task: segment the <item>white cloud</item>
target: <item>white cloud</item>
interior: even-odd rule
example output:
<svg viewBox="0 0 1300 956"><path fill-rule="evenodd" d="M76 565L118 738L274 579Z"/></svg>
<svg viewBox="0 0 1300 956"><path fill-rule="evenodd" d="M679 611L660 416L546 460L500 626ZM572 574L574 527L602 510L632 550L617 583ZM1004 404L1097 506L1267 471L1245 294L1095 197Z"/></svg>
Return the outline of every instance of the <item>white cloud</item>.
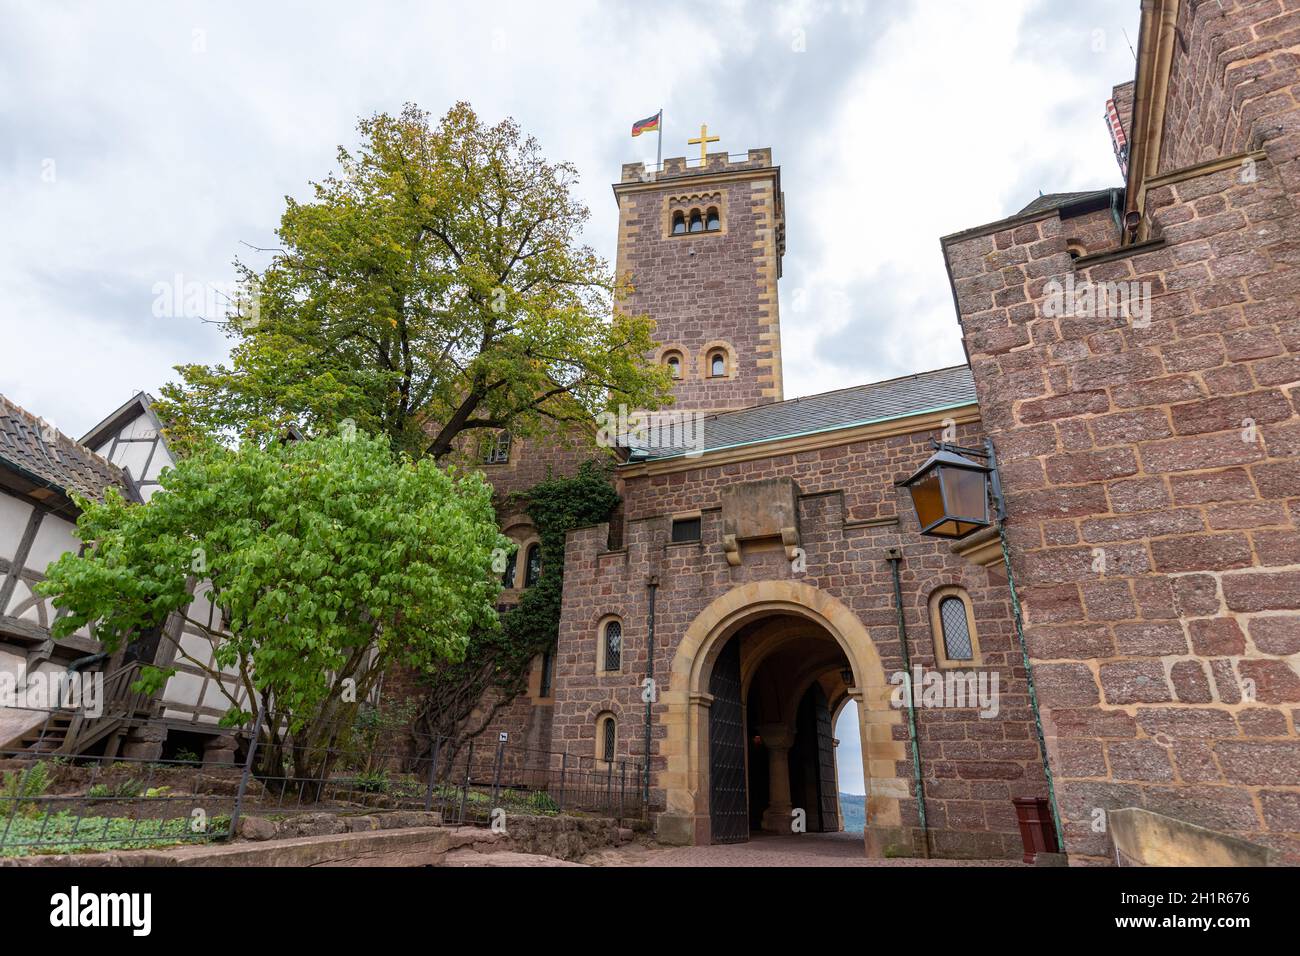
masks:
<svg viewBox="0 0 1300 956"><path fill-rule="evenodd" d="M233 257L256 258L241 242L272 246L285 194L299 195L333 168L336 145L354 143L357 116L415 101L436 114L464 98L489 120L512 114L554 159L572 160L584 175L578 193L594 211L587 238L612 259L616 210L609 188L621 162L644 158L655 142L628 138L631 121L666 108L665 155L686 154L685 139L705 120L733 152L770 144L781 167L790 223L783 296L787 395L803 394L962 360L937 237L1006 214L1034 197L1021 194L1026 170L1044 170L1044 191L1110 184L1116 178L1100 116L1106 91L1133 71L1117 30L1137 22L1137 2L1112 0L1084 14L1071 5L799 2L775 8L761 2L614 4L585 3L486 3L449 10L421 3L260 5L219 3L78 5L6 2L0 46L0 334L0 391L71 433L79 433L139 388L157 390L178 363L219 360L227 342L210 326L151 317L152 285L178 274L212 283L229 282ZM1092 28L1114 38L1104 53L1090 53ZM55 160L56 181L41 180L45 159ZM800 288L808 309L795 311L790 297ZM807 52L794 50L794 30L803 30Z"/></svg>

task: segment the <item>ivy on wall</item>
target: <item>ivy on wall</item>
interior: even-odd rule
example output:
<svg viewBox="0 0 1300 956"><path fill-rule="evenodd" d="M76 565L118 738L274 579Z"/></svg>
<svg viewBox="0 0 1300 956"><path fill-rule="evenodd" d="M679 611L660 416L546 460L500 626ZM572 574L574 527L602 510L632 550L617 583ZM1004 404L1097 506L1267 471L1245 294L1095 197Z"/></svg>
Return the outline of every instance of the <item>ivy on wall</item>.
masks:
<svg viewBox="0 0 1300 956"><path fill-rule="evenodd" d="M540 536L541 573L537 583L524 592L518 605L504 614L499 630L472 634L463 662L443 665L426 682L428 690L416 722L418 732L451 738L457 751L460 744L485 730L498 711L526 691L531 663L536 656L554 648L558 633L562 601L565 542L568 531L608 521L621 500L613 487L610 463L595 460L584 463L572 477L549 477L513 499L520 501ZM482 701L486 706L476 711Z"/></svg>

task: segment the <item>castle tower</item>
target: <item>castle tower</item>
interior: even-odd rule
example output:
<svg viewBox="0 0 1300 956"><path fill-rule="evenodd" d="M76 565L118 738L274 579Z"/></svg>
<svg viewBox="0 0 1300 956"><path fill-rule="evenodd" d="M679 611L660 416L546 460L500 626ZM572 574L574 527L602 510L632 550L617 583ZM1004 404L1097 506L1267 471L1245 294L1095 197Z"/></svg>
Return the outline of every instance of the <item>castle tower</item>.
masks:
<svg viewBox="0 0 1300 956"><path fill-rule="evenodd" d="M783 400L777 285L785 245L783 204L779 167L773 165L770 148L750 150L744 159L732 159L724 152L709 154L703 162L688 164L684 158L666 159L660 172L647 171L643 163L624 164L620 182L612 186L619 206L617 269L620 277L628 277L634 291L621 307L634 314L647 313L655 320L658 349L650 358L674 368L676 409L722 411Z"/></svg>

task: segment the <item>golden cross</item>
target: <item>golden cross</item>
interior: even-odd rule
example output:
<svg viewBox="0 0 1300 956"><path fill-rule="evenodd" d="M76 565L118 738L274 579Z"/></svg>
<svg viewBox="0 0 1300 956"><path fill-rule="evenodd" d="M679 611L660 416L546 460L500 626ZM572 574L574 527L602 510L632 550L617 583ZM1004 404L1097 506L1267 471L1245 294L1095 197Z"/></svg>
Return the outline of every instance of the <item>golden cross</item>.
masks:
<svg viewBox="0 0 1300 956"><path fill-rule="evenodd" d="M702 124L700 128L700 134L699 138L688 139L688 144L692 145L699 144L701 152L701 160L702 164L707 164L707 152L708 144L712 142L718 142L721 138L717 136L708 136L708 129L707 124Z"/></svg>

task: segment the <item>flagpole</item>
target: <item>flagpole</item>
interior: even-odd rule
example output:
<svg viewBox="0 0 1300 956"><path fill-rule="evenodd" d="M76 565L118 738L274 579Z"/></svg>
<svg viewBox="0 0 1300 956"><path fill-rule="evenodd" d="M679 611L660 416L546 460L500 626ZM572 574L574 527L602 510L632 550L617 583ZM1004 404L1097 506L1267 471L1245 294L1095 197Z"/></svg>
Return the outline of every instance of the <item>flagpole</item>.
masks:
<svg viewBox="0 0 1300 956"><path fill-rule="evenodd" d="M662 173L662 143L663 121L663 110L661 106L659 113L659 120L657 124L658 130L658 142L657 153L656 174Z"/></svg>

